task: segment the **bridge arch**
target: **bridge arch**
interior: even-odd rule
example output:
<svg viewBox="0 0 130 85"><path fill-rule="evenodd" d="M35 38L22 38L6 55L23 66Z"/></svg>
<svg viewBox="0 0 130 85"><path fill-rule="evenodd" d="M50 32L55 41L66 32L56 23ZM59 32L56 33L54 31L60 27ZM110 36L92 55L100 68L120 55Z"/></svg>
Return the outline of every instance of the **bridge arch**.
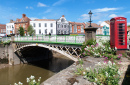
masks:
<svg viewBox="0 0 130 85"><path fill-rule="evenodd" d="M42 44L28 44L30 45L25 45L18 48L13 52L15 52L19 51L19 50L24 48L27 47L36 46L46 48L50 50L56 51L57 52L61 54L66 56L67 57L73 60L74 61L78 61L78 59L74 57L73 56L68 54L65 52L55 48Z"/></svg>

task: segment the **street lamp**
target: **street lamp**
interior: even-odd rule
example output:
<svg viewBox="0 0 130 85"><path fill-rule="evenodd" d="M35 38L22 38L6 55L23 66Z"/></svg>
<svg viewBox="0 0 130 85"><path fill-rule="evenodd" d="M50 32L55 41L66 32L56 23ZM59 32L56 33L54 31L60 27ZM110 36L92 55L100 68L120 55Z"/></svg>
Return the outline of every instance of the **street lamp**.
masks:
<svg viewBox="0 0 130 85"><path fill-rule="evenodd" d="M90 19L89 23L90 21L90 26L88 27L92 27L91 24L92 20L91 22L91 17L93 13L92 14L91 9L89 13L88 12Z"/></svg>

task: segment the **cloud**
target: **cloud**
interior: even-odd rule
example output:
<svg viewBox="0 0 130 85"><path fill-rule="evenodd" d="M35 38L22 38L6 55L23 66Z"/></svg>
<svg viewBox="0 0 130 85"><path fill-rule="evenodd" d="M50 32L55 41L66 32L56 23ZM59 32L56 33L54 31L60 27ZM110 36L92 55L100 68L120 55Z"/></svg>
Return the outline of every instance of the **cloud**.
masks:
<svg viewBox="0 0 130 85"><path fill-rule="evenodd" d="M33 7L29 6L31 7L26 6L26 9L33 9Z"/></svg>
<svg viewBox="0 0 130 85"><path fill-rule="evenodd" d="M130 22L128 22L127 25L130 25Z"/></svg>
<svg viewBox="0 0 130 85"><path fill-rule="evenodd" d="M65 3L65 0L60 0L56 2L51 6L61 5L64 1Z"/></svg>
<svg viewBox="0 0 130 85"><path fill-rule="evenodd" d="M106 8L108 7L104 8L94 9L93 12L106 12L114 10L118 10L122 8Z"/></svg>
<svg viewBox="0 0 130 85"><path fill-rule="evenodd" d="M28 9L28 6L26 6L26 9Z"/></svg>
<svg viewBox="0 0 130 85"><path fill-rule="evenodd" d="M116 17L118 16L116 14L112 14L108 16L111 18Z"/></svg>
<svg viewBox="0 0 130 85"><path fill-rule="evenodd" d="M48 6L42 3L38 2L37 7L46 7Z"/></svg>
<svg viewBox="0 0 130 85"><path fill-rule="evenodd" d="M44 12L44 13L48 13L51 12L51 9L49 9Z"/></svg>
<svg viewBox="0 0 130 85"><path fill-rule="evenodd" d="M97 24L99 25L104 21L98 21Z"/></svg>
<svg viewBox="0 0 130 85"><path fill-rule="evenodd" d="M28 17L32 20L38 19L39 18L33 17Z"/></svg>
<svg viewBox="0 0 130 85"><path fill-rule="evenodd" d="M103 20L103 18L108 16L110 14L104 13L94 13L92 16L92 20L100 20L100 22L102 18ZM90 18L88 14L84 14L80 16L82 17L77 20L85 21L83 20L89 20Z"/></svg>

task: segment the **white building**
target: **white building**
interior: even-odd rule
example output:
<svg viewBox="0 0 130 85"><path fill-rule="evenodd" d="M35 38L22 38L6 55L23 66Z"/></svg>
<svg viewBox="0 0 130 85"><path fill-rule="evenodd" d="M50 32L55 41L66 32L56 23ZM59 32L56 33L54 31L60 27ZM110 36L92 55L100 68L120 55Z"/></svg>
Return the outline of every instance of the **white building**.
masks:
<svg viewBox="0 0 130 85"><path fill-rule="evenodd" d="M70 34L69 29L69 23L66 19L64 15L63 14L61 18L57 20L57 34L59 35L64 34L65 35L69 35Z"/></svg>
<svg viewBox="0 0 130 85"><path fill-rule="evenodd" d="M6 26L6 34L9 35L15 33L15 31L14 22L16 21L10 20L10 23L7 23Z"/></svg>
<svg viewBox="0 0 130 85"><path fill-rule="evenodd" d="M52 35L56 35L56 20L52 19L35 19L34 21L30 21L30 25L32 25L35 31L36 36L37 35L41 34L45 35L51 33Z"/></svg>
<svg viewBox="0 0 130 85"><path fill-rule="evenodd" d="M108 20L103 22L99 25L103 27L102 29L103 31L103 35L110 35L110 21Z"/></svg>

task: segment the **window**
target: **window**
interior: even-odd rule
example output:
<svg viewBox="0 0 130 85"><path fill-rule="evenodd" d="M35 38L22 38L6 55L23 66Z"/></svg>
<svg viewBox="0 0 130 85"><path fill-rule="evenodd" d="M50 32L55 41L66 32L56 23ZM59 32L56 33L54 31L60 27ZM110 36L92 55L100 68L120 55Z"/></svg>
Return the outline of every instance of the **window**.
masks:
<svg viewBox="0 0 130 85"><path fill-rule="evenodd" d="M45 29L45 34L47 34L47 29Z"/></svg>
<svg viewBox="0 0 130 85"><path fill-rule="evenodd" d="M62 27L63 29L63 24Z"/></svg>
<svg viewBox="0 0 130 85"><path fill-rule="evenodd" d="M85 26L81 25L81 33L85 32L84 31L84 27Z"/></svg>
<svg viewBox="0 0 130 85"><path fill-rule="evenodd" d="M23 28L25 28L25 24L23 24Z"/></svg>
<svg viewBox="0 0 130 85"><path fill-rule="evenodd" d="M70 24L69 30L70 28L70 33L72 33L72 25Z"/></svg>
<svg viewBox="0 0 130 85"><path fill-rule="evenodd" d="M35 23L33 23L33 27L35 27Z"/></svg>
<svg viewBox="0 0 130 85"><path fill-rule="evenodd" d="M41 27L41 23L39 23L39 27Z"/></svg>
<svg viewBox="0 0 130 85"><path fill-rule="evenodd" d="M58 28L60 28L60 24L58 24Z"/></svg>
<svg viewBox="0 0 130 85"><path fill-rule="evenodd" d="M50 27L53 27L53 24L51 22Z"/></svg>
<svg viewBox="0 0 130 85"><path fill-rule="evenodd" d="M53 29L51 29L51 34L53 34Z"/></svg>
<svg viewBox="0 0 130 85"><path fill-rule="evenodd" d="M77 33L77 25L75 23L74 28L74 33Z"/></svg>
<svg viewBox="0 0 130 85"><path fill-rule="evenodd" d="M66 25L64 25L64 28L66 28Z"/></svg>
<svg viewBox="0 0 130 85"><path fill-rule="evenodd" d="M47 23L45 23L45 27L47 27Z"/></svg>
<svg viewBox="0 0 130 85"><path fill-rule="evenodd" d="M64 31L64 34L66 34L66 31Z"/></svg>
<svg viewBox="0 0 130 85"><path fill-rule="evenodd" d="M61 22L65 22L65 21L62 17Z"/></svg>
<svg viewBox="0 0 130 85"><path fill-rule="evenodd" d="M39 34L41 34L41 29L39 29Z"/></svg>

